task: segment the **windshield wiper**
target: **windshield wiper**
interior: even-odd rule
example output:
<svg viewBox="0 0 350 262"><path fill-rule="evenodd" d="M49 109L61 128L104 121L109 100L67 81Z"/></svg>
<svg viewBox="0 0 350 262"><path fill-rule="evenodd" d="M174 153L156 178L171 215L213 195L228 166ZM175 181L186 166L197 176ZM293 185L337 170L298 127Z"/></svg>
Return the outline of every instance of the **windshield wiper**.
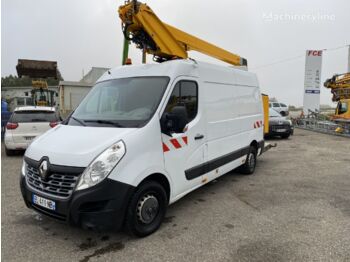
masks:
<svg viewBox="0 0 350 262"><path fill-rule="evenodd" d="M71 118L83 126L87 126L86 125L83 120L78 119L72 116L71 117Z"/></svg>
<svg viewBox="0 0 350 262"><path fill-rule="evenodd" d="M90 122L102 124L108 124L112 125L116 127L124 127L118 123L114 121L106 120L84 120L85 123Z"/></svg>

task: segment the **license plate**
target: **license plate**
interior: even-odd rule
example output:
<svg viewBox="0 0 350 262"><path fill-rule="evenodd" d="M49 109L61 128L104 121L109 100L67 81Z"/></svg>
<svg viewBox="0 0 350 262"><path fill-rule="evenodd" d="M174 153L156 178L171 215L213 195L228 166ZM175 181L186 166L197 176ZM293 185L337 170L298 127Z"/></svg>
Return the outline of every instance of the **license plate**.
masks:
<svg viewBox="0 0 350 262"><path fill-rule="evenodd" d="M33 203L46 208L51 210L55 210L56 208L56 203L54 201L47 199L43 198L34 194L33 193L32 198Z"/></svg>
<svg viewBox="0 0 350 262"><path fill-rule="evenodd" d="M26 141L30 141L34 139L36 137L34 136L27 136L25 137L24 137Z"/></svg>
<svg viewBox="0 0 350 262"><path fill-rule="evenodd" d="M278 129L275 131L280 132L286 132L286 129Z"/></svg>

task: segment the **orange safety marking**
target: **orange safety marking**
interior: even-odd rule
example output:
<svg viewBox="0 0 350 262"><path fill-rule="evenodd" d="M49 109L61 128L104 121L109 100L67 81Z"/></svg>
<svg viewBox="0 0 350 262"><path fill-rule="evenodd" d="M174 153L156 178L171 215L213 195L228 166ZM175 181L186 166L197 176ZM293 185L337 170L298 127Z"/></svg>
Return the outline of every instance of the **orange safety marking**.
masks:
<svg viewBox="0 0 350 262"><path fill-rule="evenodd" d="M176 149L181 148L181 144L176 140L178 139L170 139L170 141L172 144Z"/></svg>
<svg viewBox="0 0 350 262"><path fill-rule="evenodd" d="M164 143L163 144L163 152L165 152L170 151L169 147Z"/></svg>
<svg viewBox="0 0 350 262"><path fill-rule="evenodd" d="M171 139L162 143L163 151L163 152L167 152L172 150L170 149L180 149L188 145L188 138L187 136L183 136L183 137L180 138L180 137L176 139L176 138ZM172 145L172 147L166 144L169 142L169 140ZM182 140L183 142L180 141Z"/></svg>

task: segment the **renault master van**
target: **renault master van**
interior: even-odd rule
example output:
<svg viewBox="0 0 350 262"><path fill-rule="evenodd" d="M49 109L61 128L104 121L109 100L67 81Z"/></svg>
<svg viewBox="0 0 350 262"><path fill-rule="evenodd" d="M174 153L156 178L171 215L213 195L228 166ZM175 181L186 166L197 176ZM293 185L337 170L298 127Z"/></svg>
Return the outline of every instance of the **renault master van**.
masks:
<svg viewBox="0 0 350 262"><path fill-rule="evenodd" d="M257 156L261 154L264 145L263 136L263 111L262 100L257 79L255 75L247 71L188 60L175 60L158 64L134 65L118 67L105 73L73 113L59 125L34 140L26 151L21 172L21 190L26 205L40 213L56 219L89 228L102 229L108 227L119 229L124 226L132 233L138 236L147 236L158 229L166 213L167 207L190 192L234 169L239 167L243 173L252 174L256 166Z"/></svg>

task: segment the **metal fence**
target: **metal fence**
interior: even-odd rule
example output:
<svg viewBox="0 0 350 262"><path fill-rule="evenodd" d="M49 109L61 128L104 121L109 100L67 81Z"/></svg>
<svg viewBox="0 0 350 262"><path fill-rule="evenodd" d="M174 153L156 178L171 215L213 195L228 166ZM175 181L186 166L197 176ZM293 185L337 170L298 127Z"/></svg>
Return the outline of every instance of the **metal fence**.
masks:
<svg viewBox="0 0 350 262"><path fill-rule="evenodd" d="M299 128L305 129L322 133L344 136L346 137L350 137L350 128L349 130L350 125L347 124L343 125L339 123L336 123L332 121L321 119L318 117L305 117L307 118L302 118L294 119L294 125ZM337 131L341 128L341 132Z"/></svg>

